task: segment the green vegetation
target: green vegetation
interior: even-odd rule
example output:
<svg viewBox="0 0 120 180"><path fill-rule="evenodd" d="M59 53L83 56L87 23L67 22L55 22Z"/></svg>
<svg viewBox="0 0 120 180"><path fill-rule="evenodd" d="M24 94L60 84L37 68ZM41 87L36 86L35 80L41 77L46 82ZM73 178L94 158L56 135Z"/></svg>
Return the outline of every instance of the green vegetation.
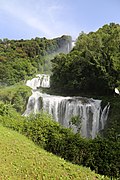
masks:
<svg viewBox="0 0 120 180"><path fill-rule="evenodd" d="M105 179L105 177L99 176L87 169L69 164L62 159L56 157L35 146L32 142L28 141L25 137L4 128L2 126L12 129L26 136L39 146L44 149L57 155L72 163L85 166L90 168L99 174L106 175L111 178L120 178L120 112L120 96L113 97L115 86L120 90L120 25L112 23L108 25L105 25L96 32L90 32L89 34L81 33L77 40L76 45L72 51L68 54L68 45L71 41L71 37L65 36L51 40L47 40L46 38L37 38L29 40L12 40L4 39L0 41L0 118L0 144L1 148L0 169L0 178L9 179L26 179L82 179ZM27 101L31 93L30 88L23 85L23 81L39 72L40 73L51 73L51 58L53 71L51 82L52 88L49 90L58 94L93 96L103 100L103 105L109 102L110 104L110 113L105 128L100 135L93 140L82 138L79 133L74 134L71 129L67 129L54 122L52 118L47 114L41 112L35 116L32 115L26 118L20 115L24 112ZM76 116L71 119L71 125L79 126L79 132L81 128L81 118ZM55 55L63 51L64 54Z"/></svg>
<svg viewBox="0 0 120 180"><path fill-rule="evenodd" d="M17 112L22 113L25 111L26 106L28 99L31 94L31 90L30 88L26 86L21 83L17 83L19 84L16 84L12 86L4 87L0 88L0 100L6 103L8 103L12 105L13 105L13 106L16 110Z"/></svg>
<svg viewBox="0 0 120 180"><path fill-rule="evenodd" d="M96 179L105 179L107 180L108 178L103 177L96 174L88 169L84 167L71 164L58 157L55 156L34 145L34 143L23 136L11 130L9 130L5 128L0 125L0 177L2 180L11 179L11 180L24 179L30 180L37 179L42 179L46 180L53 179L63 179L67 180L72 179L79 179L83 180L87 179L91 180Z"/></svg>
<svg viewBox="0 0 120 180"><path fill-rule="evenodd" d="M58 55L52 60L53 64L53 75L51 79L51 85L53 89L60 93L64 93L68 95L70 94L75 95L82 94L93 95L108 95L113 94L115 87L120 87L120 50L119 46L120 42L120 25L112 23L109 25L105 25L96 32L90 32L89 34L81 33L77 40L76 45L72 51L68 55L62 54Z"/></svg>
<svg viewBox="0 0 120 180"><path fill-rule="evenodd" d="M99 29L95 32L91 32L87 34L82 32L79 36L76 42L76 46L74 48L68 55L62 54L57 55L52 61L53 65L53 74L51 78L51 90L54 93L69 95L79 95L88 97L92 97L103 100L103 104L106 105L109 101L110 105L110 110L107 122L105 128L103 132L101 132L103 136L111 140L116 141L120 134L120 97L119 95L115 97L114 88L117 87L120 91L120 31L120 25L118 24L110 23L112 24L106 25Z"/></svg>
<svg viewBox="0 0 120 180"><path fill-rule="evenodd" d="M108 101L110 104L110 109L108 118L107 122L103 131L103 136L110 140L115 141L119 139L120 141L119 135L120 137L120 96L116 97L118 96L114 97L104 97L103 99L105 104L106 102L106 105Z"/></svg>
<svg viewBox="0 0 120 180"><path fill-rule="evenodd" d="M24 39L18 40L12 40L4 39L0 41L0 84L3 85L12 85L16 83L17 82L22 81L38 72L43 73L50 73L50 68L51 64L50 63L50 59L60 52L68 53L68 43L71 44L71 37L69 36L62 36L62 37L49 40L45 38L40 38L36 37L35 39L27 40L22 40Z"/></svg>
<svg viewBox="0 0 120 180"><path fill-rule="evenodd" d="M73 124L75 127L76 125L77 131L78 134L79 132L80 134L82 125L81 122L81 118L78 116L73 116L70 121L69 124L71 128Z"/></svg>
<svg viewBox="0 0 120 180"><path fill-rule="evenodd" d="M0 123L5 127L13 129L26 136L38 145L46 150L55 154L75 164L82 165L88 167L89 167L97 173L111 177L119 177L120 173L119 171L120 165L120 142L118 138L114 141L113 141L109 139L98 137L93 140L87 139L82 138L79 133L75 134L74 134L71 129L67 129L59 125L58 123L54 122L50 116L41 112L42 113L35 115L37 116L31 116L27 118L23 117L22 117L9 105L7 105L1 102L0 107L1 111L0 112Z"/></svg>

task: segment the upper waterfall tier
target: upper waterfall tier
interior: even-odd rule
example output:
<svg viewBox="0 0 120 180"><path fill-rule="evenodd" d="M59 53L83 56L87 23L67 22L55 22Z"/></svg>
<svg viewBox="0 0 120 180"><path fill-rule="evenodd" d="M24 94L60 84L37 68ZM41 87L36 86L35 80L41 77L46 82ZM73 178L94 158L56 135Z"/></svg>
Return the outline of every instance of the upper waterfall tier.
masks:
<svg viewBox="0 0 120 180"><path fill-rule="evenodd" d="M34 90L36 90L41 87L45 88L49 88L50 86L50 76L45 74L39 74L35 76L37 77L27 81L26 85L30 87Z"/></svg>

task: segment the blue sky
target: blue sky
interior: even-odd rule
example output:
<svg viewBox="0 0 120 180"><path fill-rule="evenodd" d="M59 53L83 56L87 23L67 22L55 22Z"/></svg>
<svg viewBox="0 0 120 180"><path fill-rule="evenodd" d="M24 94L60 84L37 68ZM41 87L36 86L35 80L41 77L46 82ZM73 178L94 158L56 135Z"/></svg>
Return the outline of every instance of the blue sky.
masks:
<svg viewBox="0 0 120 180"><path fill-rule="evenodd" d="M41 37L52 38L58 37L64 34L67 35L72 35L73 39L77 38L80 32L83 31L86 33L93 31L95 31L101 27L105 24L109 24L110 22L114 22L120 24L120 0L0 0L0 39L6 38L11 39L29 39L37 37Z"/></svg>

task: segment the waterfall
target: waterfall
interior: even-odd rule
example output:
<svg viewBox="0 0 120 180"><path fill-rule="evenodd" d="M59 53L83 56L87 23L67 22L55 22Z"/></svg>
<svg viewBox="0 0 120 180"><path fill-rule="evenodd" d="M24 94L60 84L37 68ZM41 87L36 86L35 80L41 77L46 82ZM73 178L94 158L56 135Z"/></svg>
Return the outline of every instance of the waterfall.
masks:
<svg viewBox="0 0 120 180"><path fill-rule="evenodd" d="M101 126L101 130L103 130L108 117L110 106L109 102L104 108L102 112L101 119L100 118Z"/></svg>
<svg viewBox="0 0 120 180"><path fill-rule="evenodd" d="M50 86L50 76L45 74L40 74L36 75L36 78L31 79L33 80L28 80L26 84L26 85L30 87L34 90L36 90L41 87L45 88L49 88Z"/></svg>
<svg viewBox="0 0 120 180"><path fill-rule="evenodd" d="M109 104L106 105L102 112L101 107L101 100L96 100L91 98L81 97L70 97L56 96L43 93L37 90L36 89L41 86L48 87L50 86L49 78L44 75L40 75L36 78L32 78L34 79L27 81L27 85L28 85L33 88L32 93L32 94L29 98L26 110L23 115L26 116L30 115L32 113L36 114L38 112L42 109L52 115L54 119L62 125L66 127L70 127L70 122L72 117L79 117L79 118L81 122L81 135L84 137L96 138L95 137L98 132L99 134L99 130L103 129L108 116L109 108ZM77 130L77 128L75 125L72 126L75 133ZM38 83L38 81L39 77L43 80Z"/></svg>
<svg viewBox="0 0 120 180"><path fill-rule="evenodd" d="M76 42L73 40L72 43L72 49L74 47Z"/></svg>
<svg viewBox="0 0 120 180"><path fill-rule="evenodd" d="M68 50L67 51L68 53L72 50L75 45L75 41L72 40L71 43L68 43L67 48Z"/></svg>

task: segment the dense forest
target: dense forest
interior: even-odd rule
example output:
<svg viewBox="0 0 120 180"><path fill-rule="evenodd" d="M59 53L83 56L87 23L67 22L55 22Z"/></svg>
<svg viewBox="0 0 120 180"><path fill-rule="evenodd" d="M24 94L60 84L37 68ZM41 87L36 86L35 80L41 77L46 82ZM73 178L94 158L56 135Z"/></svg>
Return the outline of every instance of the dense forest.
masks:
<svg viewBox="0 0 120 180"><path fill-rule="evenodd" d="M120 25L112 23L109 25L105 25L99 29L95 32L91 32L87 34L83 32L81 32L76 42L76 46L74 48L69 54L65 55L66 54L61 54L57 56L52 60L53 64L53 74L51 79L52 81L52 87L58 91L62 93L71 94L75 95L80 93L91 94L104 95L113 94L114 88L120 86Z"/></svg>
<svg viewBox="0 0 120 180"><path fill-rule="evenodd" d="M70 36L62 36L62 37L49 40L45 38L40 38L36 37L35 39L27 40L10 40L6 39L0 40L0 125L10 128L26 136L42 148L59 156L72 163L89 167L97 173L113 178L119 178L120 174L120 112L119 114L120 106L120 96L114 94L114 90L115 86L120 91L120 25L112 23L103 27L94 32L87 33L81 32L76 41L76 44L73 49L71 44L72 40ZM61 126L52 119L48 114L41 112L35 116L25 117L20 115L24 112L28 98L31 93L31 89L25 86L25 81L29 78L31 78L38 73L44 73L51 74L51 87L48 91L57 94L79 96L83 95L87 97L92 97L103 100L103 106L110 102L110 111L105 129L94 140L90 139L82 138L80 134L76 133L73 133L71 129L67 129Z"/></svg>
<svg viewBox="0 0 120 180"><path fill-rule="evenodd" d="M17 82L24 80L28 77L30 77L38 72L41 73L48 73L52 72L50 70L51 66L50 59L54 57L57 54L61 52L68 53L69 49L68 50L68 45L69 43L69 48L71 48L71 37L69 36L61 36L63 37L52 39L40 38L36 37L35 39L27 40L22 40L24 39L18 40L10 40L6 39L0 40L0 84L2 85L6 84L7 85L11 85L16 83Z"/></svg>

